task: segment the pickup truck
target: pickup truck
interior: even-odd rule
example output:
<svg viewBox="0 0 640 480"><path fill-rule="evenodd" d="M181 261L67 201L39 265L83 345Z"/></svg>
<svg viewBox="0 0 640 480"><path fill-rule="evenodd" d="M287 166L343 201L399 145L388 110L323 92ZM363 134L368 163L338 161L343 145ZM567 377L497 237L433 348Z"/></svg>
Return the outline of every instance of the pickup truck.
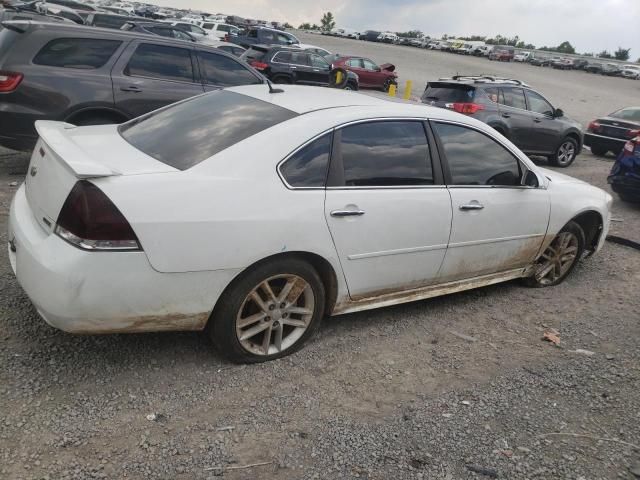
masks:
<svg viewBox="0 0 640 480"><path fill-rule="evenodd" d="M245 48L248 48L255 44L268 45L297 45L301 42L293 35L288 33L273 29L261 27L250 27L239 32L238 35L230 35L226 41L232 42Z"/></svg>

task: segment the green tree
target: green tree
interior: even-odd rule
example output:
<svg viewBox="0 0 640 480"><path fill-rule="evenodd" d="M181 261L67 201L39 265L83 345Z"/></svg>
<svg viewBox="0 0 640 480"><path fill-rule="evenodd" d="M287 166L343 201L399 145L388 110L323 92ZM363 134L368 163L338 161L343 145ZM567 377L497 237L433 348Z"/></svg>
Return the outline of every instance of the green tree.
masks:
<svg viewBox="0 0 640 480"><path fill-rule="evenodd" d="M307 22L306 23L302 23L298 28L300 30L311 30L312 28L311 24Z"/></svg>
<svg viewBox="0 0 640 480"><path fill-rule="evenodd" d="M323 15L323 16L321 20L322 29L327 32L333 30L335 27L335 19L332 13L328 12Z"/></svg>
<svg viewBox="0 0 640 480"><path fill-rule="evenodd" d="M607 50L604 50L598 54L598 57L601 58L609 59L613 58L613 54L612 56Z"/></svg>
<svg viewBox="0 0 640 480"><path fill-rule="evenodd" d="M560 53L573 54L575 54L575 48L567 41L560 43L560 45L554 50Z"/></svg>
<svg viewBox="0 0 640 480"><path fill-rule="evenodd" d="M626 49L621 48L620 46L614 53L615 58L618 60L627 61L630 57L630 48Z"/></svg>
<svg viewBox="0 0 640 480"><path fill-rule="evenodd" d="M293 26L287 22L285 22L283 26L286 29L293 29Z"/></svg>
<svg viewBox="0 0 640 480"><path fill-rule="evenodd" d="M410 30L412 31L404 32L397 32L398 37L409 38L421 38L423 35L421 31L417 30Z"/></svg>

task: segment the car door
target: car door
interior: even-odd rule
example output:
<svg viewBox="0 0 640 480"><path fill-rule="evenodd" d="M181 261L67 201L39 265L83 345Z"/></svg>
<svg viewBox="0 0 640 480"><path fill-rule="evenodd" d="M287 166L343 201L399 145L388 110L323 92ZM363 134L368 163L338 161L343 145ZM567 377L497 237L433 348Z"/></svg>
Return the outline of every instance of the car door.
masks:
<svg viewBox="0 0 640 480"><path fill-rule="evenodd" d="M315 83L314 73L308 53L303 51L295 51L291 50L291 56L290 67L296 80L295 83L311 84Z"/></svg>
<svg viewBox="0 0 640 480"><path fill-rule="evenodd" d="M148 41L134 40L127 48L112 69L112 79L114 99L117 108L131 117L135 117L180 100L203 93L204 89L196 70L193 47L187 45L180 47Z"/></svg>
<svg viewBox="0 0 640 480"><path fill-rule="evenodd" d="M508 128L507 137L516 145L523 150L528 151L533 146L530 136L533 126L533 119L531 115L527 110L527 105L523 88L507 87L502 87L499 99L500 105L500 114Z"/></svg>
<svg viewBox="0 0 640 480"><path fill-rule="evenodd" d="M441 272L440 282L452 281L522 268L531 263L537 256L547 231L550 212L550 201L546 189L523 186L522 181L526 167L503 145L487 134L467 126L435 120L432 125L443 162L445 177L451 197L453 214L450 239Z"/></svg>
<svg viewBox="0 0 640 480"><path fill-rule="evenodd" d="M425 125L421 120L400 120L368 121L349 125L337 130L334 136L332 159L328 178L325 203L325 215L352 299L389 292L435 283L445 254L451 223L451 203L449 194L442 182L439 164L428 143Z"/></svg>
<svg viewBox="0 0 640 480"><path fill-rule="evenodd" d="M315 54L310 54L310 58L312 69L312 79L313 83L317 85L321 85L325 86L329 84L330 69L330 65L322 56Z"/></svg>
<svg viewBox="0 0 640 480"><path fill-rule="evenodd" d="M221 53L197 49L197 57L203 85L205 91L209 91L216 90L227 87L244 85L261 84L263 80L241 62Z"/></svg>
<svg viewBox="0 0 640 480"><path fill-rule="evenodd" d="M360 87L370 87L372 81L370 73L364 67L364 62L362 58L349 58L345 63L347 69L357 74L359 78Z"/></svg>
<svg viewBox="0 0 640 480"><path fill-rule="evenodd" d="M530 90L526 90L528 107L533 119L533 127L531 133L531 151L536 152L547 153L554 152L562 139L564 128L561 121L554 116L555 109L544 97Z"/></svg>
<svg viewBox="0 0 640 480"><path fill-rule="evenodd" d="M377 87L382 87L384 83L386 77L382 74L379 66L372 61L368 59L363 59L364 68L367 73L369 85Z"/></svg>

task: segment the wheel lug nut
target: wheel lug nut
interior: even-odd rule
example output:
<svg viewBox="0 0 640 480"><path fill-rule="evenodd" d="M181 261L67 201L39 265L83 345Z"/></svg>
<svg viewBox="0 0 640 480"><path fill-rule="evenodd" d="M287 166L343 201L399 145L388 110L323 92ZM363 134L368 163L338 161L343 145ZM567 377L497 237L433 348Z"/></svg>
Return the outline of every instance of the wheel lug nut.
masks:
<svg viewBox="0 0 640 480"><path fill-rule="evenodd" d="M271 320L272 319L268 316L264 318L264 322L267 322Z"/></svg>
<svg viewBox="0 0 640 480"><path fill-rule="evenodd" d="M287 314L286 312L282 314L282 318L288 318L288 312Z"/></svg>
<svg viewBox="0 0 640 480"><path fill-rule="evenodd" d="M275 309L275 305L274 304L270 304L272 305L269 305L269 310L273 310Z"/></svg>
<svg viewBox="0 0 640 480"><path fill-rule="evenodd" d="M281 309L284 309L286 307L286 303L281 303L280 306Z"/></svg>

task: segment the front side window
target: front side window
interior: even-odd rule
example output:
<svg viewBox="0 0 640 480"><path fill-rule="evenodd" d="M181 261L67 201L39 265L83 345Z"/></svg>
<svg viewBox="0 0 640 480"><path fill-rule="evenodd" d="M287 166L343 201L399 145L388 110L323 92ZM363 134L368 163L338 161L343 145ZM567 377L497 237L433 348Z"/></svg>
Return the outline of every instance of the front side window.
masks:
<svg viewBox="0 0 640 480"><path fill-rule="evenodd" d="M293 187L304 188L317 187L324 187L326 180L333 135L329 133L305 146L289 158L280 168L280 172L288 184Z"/></svg>
<svg viewBox="0 0 640 480"><path fill-rule="evenodd" d="M371 61L367 59L362 60L364 64L364 68L371 71L376 71L378 68L378 66L374 63Z"/></svg>
<svg viewBox="0 0 640 480"><path fill-rule="evenodd" d="M548 116L553 116L554 110L552 106L541 96L536 93L531 91L527 91L527 95L529 103L530 110L536 113L542 114Z"/></svg>
<svg viewBox="0 0 640 480"><path fill-rule="evenodd" d="M232 86L258 84L263 82L259 78L237 61L224 55L208 52L199 51L198 55L203 72L204 79L206 83L225 87Z"/></svg>
<svg viewBox="0 0 640 480"><path fill-rule="evenodd" d="M297 65L307 66L310 64L309 61L308 55L304 52L291 52L291 63Z"/></svg>
<svg viewBox="0 0 640 480"><path fill-rule="evenodd" d="M317 55L312 55L311 58L312 62L312 66L315 68L325 69L329 69L330 67L329 63L323 58L321 56Z"/></svg>
<svg viewBox="0 0 640 480"><path fill-rule="evenodd" d="M411 186L430 185L434 183L430 154L425 131L422 122L414 121L390 121L380 122L364 123L346 127L341 130L341 141L340 148L344 173L344 186Z"/></svg>
<svg viewBox="0 0 640 480"><path fill-rule="evenodd" d="M484 186L516 186L521 184L521 174L518 160L505 148L489 137L475 130L457 125L438 123L434 123L434 127L443 147L450 172L452 185L461 186L475 185Z"/></svg>
<svg viewBox="0 0 640 480"><path fill-rule="evenodd" d="M115 40L109 40L89 38L63 38L50 41L44 46L33 59L34 64L58 67L81 69L96 69L104 66L120 46L122 42Z"/></svg>
<svg viewBox="0 0 640 480"><path fill-rule="evenodd" d="M194 78L193 65L192 64L190 50L183 48L149 44L140 44L132 56L125 70L125 75L148 77L169 80L194 82Z"/></svg>
<svg viewBox="0 0 640 480"><path fill-rule="evenodd" d="M503 95L503 99L504 105L515 108L526 110L526 103L523 89L515 88L503 88L502 91Z"/></svg>
<svg viewBox="0 0 640 480"><path fill-rule="evenodd" d="M364 68L364 64L362 59L352 58L347 61L347 65L351 67L358 68Z"/></svg>

